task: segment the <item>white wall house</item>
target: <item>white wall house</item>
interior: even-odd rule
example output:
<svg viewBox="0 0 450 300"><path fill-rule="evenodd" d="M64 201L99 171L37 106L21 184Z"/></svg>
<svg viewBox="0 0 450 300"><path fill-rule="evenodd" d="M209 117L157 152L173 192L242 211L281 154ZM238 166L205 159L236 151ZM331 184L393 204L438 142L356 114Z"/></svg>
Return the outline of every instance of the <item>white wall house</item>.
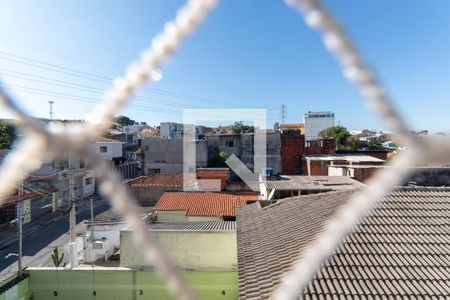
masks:
<svg viewBox="0 0 450 300"><path fill-rule="evenodd" d="M304 121L305 139L307 141L318 139L318 133L323 130L327 128L331 127L335 125L335 114L331 112L327 111L328 112L311 112L305 113L304 117Z"/></svg>
<svg viewBox="0 0 450 300"><path fill-rule="evenodd" d="M169 122L161 122L160 125L160 137L167 138L181 138L183 137L184 125L179 123Z"/></svg>
<svg viewBox="0 0 450 300"><path fill-rule="evenodd" d="M90 146L93 151L104 159L107 160L113 160L113 158L118 158L123 156L123 144L125 143L118 141L110 139L102 138L91 143Z"/></svg>

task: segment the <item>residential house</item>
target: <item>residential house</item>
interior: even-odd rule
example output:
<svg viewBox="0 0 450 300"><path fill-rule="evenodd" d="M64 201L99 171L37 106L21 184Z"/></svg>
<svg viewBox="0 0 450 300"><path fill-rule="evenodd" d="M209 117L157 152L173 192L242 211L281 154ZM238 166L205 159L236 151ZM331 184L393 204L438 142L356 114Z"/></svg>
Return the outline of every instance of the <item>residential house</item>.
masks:
<svg viewBox="0 0 450 300"><path fill-rule="evenodd" d="M183 173L183 139L179 138L165 139L157 137L154 137L141 140L141 148L143 152L143 164L144 174L147 175L155 173ZM207 146L205 141L195 141L196 145L196 168L207 167L207 158L208 160Z"/></svg>
<svg viewBox="0 0 450 300"><path fill-rule="evenodd" d="M384 196L385 200L377 204L373 210L359 221L318 269L305 289L298 293L300 299L328 299L332 300L349 299L444 299L450 297L450 260L448 244L450 237L448 222L448 213L450 209L450 188L400 188ZM356 191L344 191L289 198L284 199L273 205L262 208L258 202L237 209L237 233L239 288L239 300L267 300L286 274L291 271L294 264L320 235L328 223L349 200Z"/></svg>

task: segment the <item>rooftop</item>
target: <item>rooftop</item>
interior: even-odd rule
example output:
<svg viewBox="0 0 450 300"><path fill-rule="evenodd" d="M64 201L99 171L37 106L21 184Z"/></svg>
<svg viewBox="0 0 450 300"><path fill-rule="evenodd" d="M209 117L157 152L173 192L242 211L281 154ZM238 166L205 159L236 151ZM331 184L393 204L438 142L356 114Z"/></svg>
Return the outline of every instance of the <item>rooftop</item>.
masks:
<svg viewBox="0 0 450 300"><path fill-rule="evenodd" d="M157 222L151 223L150 228L151 231L186 231L193 232L191 231L200 232L221 232L236 231L236 221L193 221L191 222L184 222L186 223L176 222L173 223L169 222Z"/></svg>
<svg viewBox="0 0 450 300"><path fill-rule="evenodd" d="M183 188L183 173L158 173L150 175L142 176L126 181L127 184L133 187L154 187L175 188Z"/></svg>
<svg viewBox="0 0 450 300"><path fill-rule="evenodd" d="M349 177L345 176L289 176L281 176L276 180L265 180L264 183L267 189L272 190L272 189L281 190L292 190L315 191L336 191L341 190L354 189L365 185Z"/></svg>
<svg viewBox="0 0 450 300"><path fill-rule="evenodd" d="M97 143L122 143L122 144L124 143L116 140L103 137L99 137L97 138L92 142Z"/></svg>
<svg viewBox="0 0 450 300"><path fill-rule="evenodd" d="M239 206L244 206L250 201L254 201L258 200L258 195L255 193L237 193L215 192L165 192L158 201L154 208L157 211L186 211L186 216L236 216L235 208Z"/></svg>
<svg viewBox="0 0 450 300"><path fill-rule="evenodd" d="M304 158L308 160L320 160L324 161L337 160L344 160L352 162L377 162L381 163L385 161L383 160L369 155L361 154L353 154L349 153L351 154L306 154L305 153Z"/></svg>
<svg viewBox="0 0 450 300"><path fill-rule="evenodd" d="M300 124L301 123L297 124L279 124L279 128L284 129L293 129L304 128L304 124Z"/></svg>
<svg viewBox="0 0 450 300"><path fill-rule="evenodd" d="M344 241L316 273L314 279L303 293L303 299L387 299L396 296L403 299L432 299L433 296L448 297L450 289L450 188L401 188L385 196L385 202L377 204L371 214L361 219ZM333 217L337 210L349 200L354 191L343 191L282 199L276 204L263 208L257 203L237 209L237 222L239 294L240 299L267 299L294 261L318 235L323 229L326 222Z"/></svg>

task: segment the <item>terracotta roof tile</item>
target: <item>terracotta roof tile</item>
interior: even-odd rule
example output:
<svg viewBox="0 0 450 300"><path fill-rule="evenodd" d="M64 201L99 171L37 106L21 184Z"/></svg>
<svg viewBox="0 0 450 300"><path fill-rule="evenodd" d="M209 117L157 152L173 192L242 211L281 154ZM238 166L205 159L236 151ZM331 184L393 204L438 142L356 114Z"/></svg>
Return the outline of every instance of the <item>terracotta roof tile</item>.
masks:
<svg viewBox="0 0 450 300"><path fill-rule="evenodd" d="M142 176L126 181L127 184L133 187L149 187L162 188L183 188L183 173L158 173L153 175Z"/></svg>
<svg viewBox="0 0 450 300"><path fill-rule="evenodd" d="M259 199L256 193L226 193L204 192L165 192L155 206L154 209L158 211L169 210L186 211L186 216L236 216L235 208L239 206L244 206L250 201Z"/></svg>

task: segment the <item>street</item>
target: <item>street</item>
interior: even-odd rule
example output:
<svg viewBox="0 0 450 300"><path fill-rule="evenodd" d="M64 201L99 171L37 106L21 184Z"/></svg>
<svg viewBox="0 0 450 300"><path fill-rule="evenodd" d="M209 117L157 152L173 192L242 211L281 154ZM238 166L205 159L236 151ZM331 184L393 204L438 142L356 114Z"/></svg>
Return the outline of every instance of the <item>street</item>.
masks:
<svg viewBox="0 0 450 300"><path fill-rule="evenodd" d="M69 241L69 235L67 234L69 230L69 214L60 216L45 224L40 226L39 230L32 231L28 234L24 233L23 240L23 265L36 267L45 266L53 266L51 255L54 246L63 247L67 245ZM18 253L18 242L16 240L11 243L3 247L0 251L0 279L7 274L17 270L17 256L12 256L6 259L5 256L11 253ZM85 205L78 208L77 217L78 231L82 221L90 219L90 205ZM110 208L109 201L99 198L94 204L94 216Z"/></svg>

